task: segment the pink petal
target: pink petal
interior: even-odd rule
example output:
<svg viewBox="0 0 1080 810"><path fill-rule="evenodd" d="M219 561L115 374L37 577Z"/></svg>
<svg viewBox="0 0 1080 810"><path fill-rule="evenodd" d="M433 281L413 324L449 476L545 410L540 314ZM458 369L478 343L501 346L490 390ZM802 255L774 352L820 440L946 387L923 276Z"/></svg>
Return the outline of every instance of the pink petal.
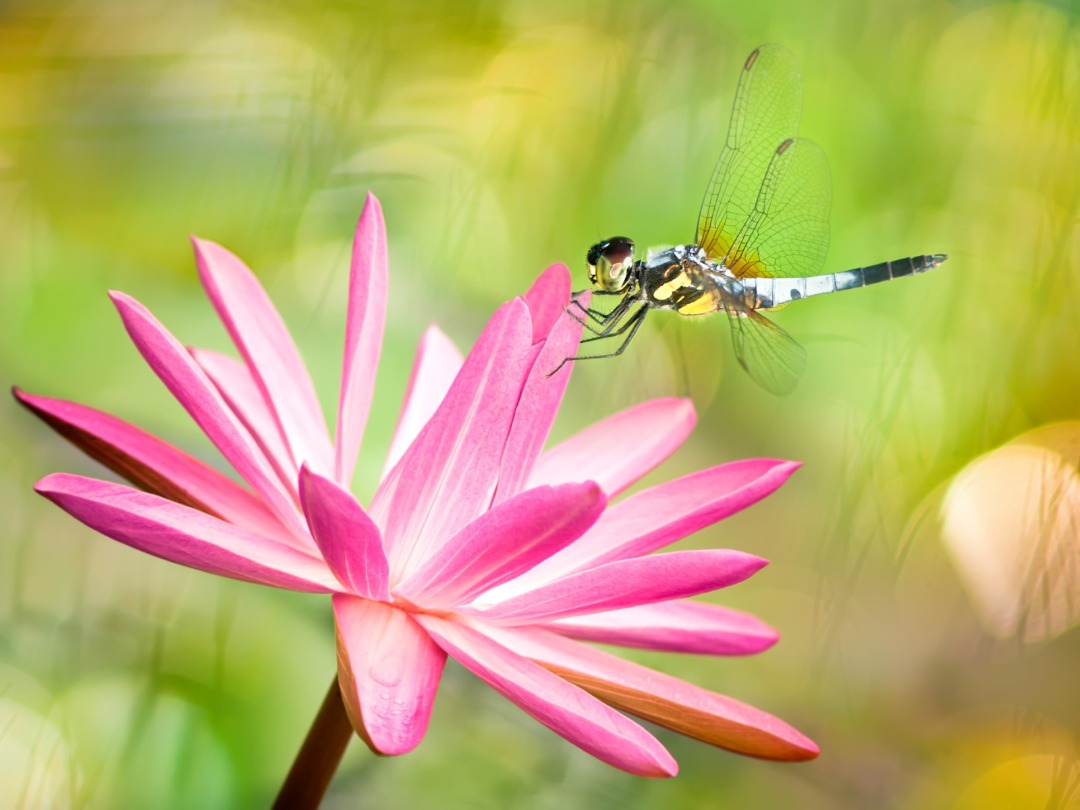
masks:
<svg viewBox="0 0 1080 810"><path fill-rule="evenodd" d="M769 459L749 459L729 463L694 473L636 493L609 507L596 525L577 542L530 571L520 582L521 588L554 579L567 573L611 561L641 556L671 544L746 508L775 491L799 467L799 463Z"/></svg>
<svg viewBox="0 0 1080 810"><path fill-rule="evenodd" d="M663 746L647 731L564 680L514 653L468 626L427 614L417 614L416 619L447 653L505 697L541 723L573 744L610 765L640 776L667 777L676 775L678 765Z"/></svg>
<svg viewBox="0 0 1080 810"><path fill-rule="evenodd" d="M387 249L385 227L381 206L376 198L369 193L354 236L351 263L344 357L335 446L335 476L337 481L347 486L351 481L370 407L383 336L387 304Z"/></svg>
<svg viewBox="0 0 1080 810"><path fill-rule="evenodd" d="M536 280L524 297L530 311L533 327L533 343L546 339L558 320L563 315L571 294L571 274L566 265L560 263L549 266Z"/></svg>
<svg viewBox="0 0 1080 810"><path fill-rule="evenodd" d="M531 622L624 608L696 595L735 584L751 576L768 563L764 559L738 551L722 549L709 549L674 552L616 561L575 573L538 588L476 611L476 615L502 621Z"/></svg>
<svg viewBox="0 0 1080 810"><path fill-rule="evenodd" d="M572 638L608 644L685 653L731 656L755 654L771 647L779 638L779 633L753 615L713 604L679 600L561 619L546 625L548 629Z"/></svg>
<svg viewBox="0 0 1080 810"><path fill-rule="evenodd" d="M426 732L446 655L407 613L389 605L343 594L333 596L337 642L339 682L347 712L354 729L376 753L387 755L405 754L417 746Z"/></svg>
<svg viewBox="0 0 1080 810"><path fill-rule="evenodd" d="M395 589L395 593L426 608L449 607L466 603L482 592L511 579L574 540L592 525L603 510L606 500L598 486L590 482L529 490L482 514L441 547L406 580Z"/></svg>
<svg viewBox="0 0 1080 810"><path fill-rule="evenodd" d="M389 601L388 567L378 528L351 494L332 481L313 472L305 465L300 470L300 496L304 511L313 535L325 560L340 582L354 593L365 598Z"/></svg>
<svg viewBox="0 0 1080 810"><path fill-rule="evenodd" d="M815 758L820 753L817 745L783 721L756 708L610 654L550 633L523 628L491 628L490 633L495 640L573 683L616 708L698 740L749 756L782 761L801 761Z"/></svg>
<svg viewBox="0 0 1080 810"><path fill-rule="evenodd" d="M552 377L547 376L567 358L575 355L581 338L582 325L563 311L565 299L557 310L560 315L554 324L528 374L507 442L500 471L495 503L511 498L522 490L548 437L568 382L573 364L566 364ZM566 277L565 287L569 290L569 277L563 266Z"/></svg>
<svg viewBox="0 0 1080 810"><path fill-rule="evenodd" d="M245 429L206 376L176 339L137 301L119 292L111 292L111 296L135 345L156 374L231 464L265 501L283 523L290 528L300 543L311 543L306 527L291 496L283 490L275 473Z"/></svg>
<svg viewBox="0 0 1080 810"><path fill-rule="evenodd" d="M593 480L600 484L610 498L622 491L654 468L680 446L693 429L696 419L692 402L687 399L664 398L646 402L619 412L585 429L541 455L528 480L528 487L544 484L555 484L573 480Z"/></svg>
<svg viewBox="0 0 1080 810"><path fill-rule="evenodd" d="M461 354L448 337L433 325L427 329L418 348L399 418L383 472L384 477L398 461L443 400L463 362Z"/></svg>
<svg viewBox="0 0 1080 810"><path fill-rule="evenodd" d="M55 430L96 460L142 489L172 501L216 516L247 530L292 543L291 535L265 505L249 491L221 473L181 450L111 415L77 403L37 396L13 389L16 398Z"/></svg>
<svg viewBox="0 0 1080 810"><path fill-rule="evenodd" d="M242 362L219 352L189 347L189 352L213 383L226 402L261 448L264 454L274 467L286 488L292 490L296 485L298 471L276 421L247 366Z"/></svg>
<svg viewBox="0 0 1080 810"><path fill-rule="evenodd" d="M246 363L277 422L297 468L306 461L316 470L330 471L331 447L322 412L309 374L285 325L256 277L237 257L224 248L211 242L192 238L200 277L208 295Z"/></svg>
<svg viewBox="0 0 1080 810"><path fill-rule="evenodd" d="M278 542L237 527L205 513L123 485L69 474L53 474L39 481L34 489L89 527L128 546L172 562L222 576L298 591L331 592L339 587L323 561Z"/></svg>
<svg viewBox="0 0 1080 810"><path fill-rule="evenodd" d="M531 327L527 308L520 298L501 306L485 329L437 411L381 485L373 499L372 516L384 530L384 541L391 564L391 580L398 581L425 560L435 549L490 506L506 440L532 352L530 341Z"/></svg>

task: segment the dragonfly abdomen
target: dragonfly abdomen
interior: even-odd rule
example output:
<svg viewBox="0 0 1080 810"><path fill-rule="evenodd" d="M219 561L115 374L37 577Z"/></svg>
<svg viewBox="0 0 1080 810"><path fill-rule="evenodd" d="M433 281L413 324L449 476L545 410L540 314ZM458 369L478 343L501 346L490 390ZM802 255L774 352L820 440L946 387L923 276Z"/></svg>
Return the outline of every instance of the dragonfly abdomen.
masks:
<svg viewBox="0 0 1080 810"><path fill-rule="evenodd" d="M924 272L937 267L947 259L945 254L910 257L830 274L797 278L777 278L771 277L743 278L740 283L748 293L748 301L754 309L768 309L808 297L858 288Z"/></svg>

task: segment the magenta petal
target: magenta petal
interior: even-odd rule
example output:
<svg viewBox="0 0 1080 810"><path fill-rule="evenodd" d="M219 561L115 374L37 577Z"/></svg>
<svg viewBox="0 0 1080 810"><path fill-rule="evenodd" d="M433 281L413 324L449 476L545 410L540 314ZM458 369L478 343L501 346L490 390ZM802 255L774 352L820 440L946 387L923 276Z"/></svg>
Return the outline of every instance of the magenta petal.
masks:
<svg viewBox="0 0 1080 810"><path fill-rule="evenodd" d="M675 652L723 656L734 656L755 654L771 647L780 637L772 627L751 614L708 603L678 600L562 619L547 625L548 629L572 638L602 643Z"/></svg>
<svg viewBox="0 0 1080 810"><path fill-rule="evenodd" d="M389 601L389 592L388 565L382 546L379 529L351 494L332 481L313 472L305 465L300 470L300 496L304 511L313 535L325 560L340 582L354 593L368 599Z"/></svg>
<svg viewBox="0 0 1080 810"><path fill-rule="evenodd" d="M205 513L123 485L69 474L53 474L39 481L34 489L89 527L128 546L172 562L222 576L298 591L331 592L337 589L337 583L323 561L278 542L242 529Z"/></svg>
<svg viewBox="0 0 1080 810"><path fill-rule="evenodd" d="M526 302L529 307L533 325L533 343L545 339L553 329L557 320L563 315L571 294L571 274L566 265L560 263L549 266L537 279L524 296Z"/></svg>
<svg viewBox="0 0 1080 810"><path fill-rule="evenodd" d="M369 193L354 236L351 261L343 370L338 409L334 475L338 482L347 486L351 481L370 407L383 336L388 294L386 226L378 199Z"/></svg>
<svg viewBox="0 0 1080 810"><path fill-rule="evenodd" d="M383 472L384 476L398 461L443 400L462 364L463 360L459 351L446 335L433 325L427 329L419 345L407 388L403 404Z"/></svg>
<svg viewBox="0 0 1080 810"><path fill-rule="evenodd" d="M694 473L638 492L610 506L592 529L577 542L529 572L522 580L522 587L555 579L570 572L612 561L640 556L662 548L732 515L764 498L783 484L800 465L794 462L771 459L749 459L729 463Z"/></svg>
<svg viewBox="0 0 1080 810"><path fill-rule="evenodd" d="M316 470L330 471L331 448L322 412L310 376L284 323L256 277L235 255L215 243L193 238L199 274L208 295L246 363L276 420L289 447L296 467L306 461Z"/></svg>
<svg viewBox="0 0 1080 810"><path fill-rule="evenodd" d="M135 345L159 378L242 477L260 494L283 523L290 528L301 542L311 542L305 525L291 496L283 489L274 472L250 436L210 381L179 342L138 302L122 293L112 292L111 296Z"/></svg>
<svg viewBox="0 0 1080 810"><path fill-rule="evenodd" d="M674 552L617 561L581 571L475 612L485 618L516 622L547 620L595 612L613 610L696 595L735 584L751 576L768 563L764 559L738 551L722 549L709 549Z"/></svg>
<svg viewBox="0 0 1080 810"><path fill-rule="evenodd" d="M590 558L589 564L640 556L664 547L747 508L777 490L801 465L796 462L772 459L746 459L703 470L656 486L634 494L609 509L575 551L585 554L594 551L599 553Z"/></svg>
<svg viewBox="0 0 1080 810"><path fill-rule="evenodd" d="M496 641L579 686L614 707L698 740L749 756L782 761L803 761L815 758L820 753L817 745L785 722L759 709L583 644L549 633L523 628L493 628L489 631Z"/></svg>
<svg viewBox="0 0 1080 810"><path fill-rule="evenodd" d="M395 593L425 608L450 607L470 601L481 593L511 579L575 540L594 523L603 510L606 500L598 486L589 482L530 490L491 509L470 523L440 548L406 580L395 587Z"/></svg>
<svg viewBox="0 0 1080 810"><path fill-rule="evenodd" d="M296 485L297 468L276 421L247 366L243 362L216 351L189 347L189 352L213 383L229 406L251 434L275 469L286 488L292 490Z"/></svg>
<svg viewBox="0 0 1080 810"><path fill-rule="evenodd" d="M584 751L613 766L636 775L654 777L668 777L677 774L677 764L664 747L643 728L566 681L461 623L422 614L415 618L445 651L502 695L547 727Z"/></svg>
<svg viewBox="0 0 1080 810"><path fill-rule="evenodd" d="M385 755L403 755L417 746L426 732L437 689L447 655L409 615L390 605L343 594L333 596L337 642L339 682L347 712L355 730L375 752Z"/></svg>
<svg viewBox="0 0 1080 810"><path fill-rule="evenodd" d="M593 480L600 484L611 499L654 468L680 446L693 429L696 419L692 402L686 399L664 398L646 402L619 412L585 429L542 454L528 480L529 487L545 484L555 484L573 480Z"/></svg>
<svg viewBox="0 0 1080 810"><path fill-rule="evenodd" d="M257 497L231 479L181 450L134 426L106 413L74 402L37 396L15 389L16 398L56 430L94 458L141 489L181 504L207 512L250 531L295 544L288 531Z"/></svg>
<svg viewBox="0 0 1080 810"><path fill-rule="evenodd" d="M567 358L576 355L582 332L581 324L564 312L561 305L557 311L561 316L555 322L528 374L507 442L500 471L495 503L506 500L522 490L548 437L569 380L573 364L566 364L552 377L547 376ZM566 288L570 284L567 273ZM580 477L572 480L588 480Z"/></svg>
<svg viewBox="0 0 1080 810"><path fill-rule="evenodd" d="M374 495L371 513L378 524L384 528L384 541L391 564L391 578L398 581L425 560L431 552L490 506L507 437L532 351L528 309L520 298L501 306L480 337L440 406Z"/></svg>

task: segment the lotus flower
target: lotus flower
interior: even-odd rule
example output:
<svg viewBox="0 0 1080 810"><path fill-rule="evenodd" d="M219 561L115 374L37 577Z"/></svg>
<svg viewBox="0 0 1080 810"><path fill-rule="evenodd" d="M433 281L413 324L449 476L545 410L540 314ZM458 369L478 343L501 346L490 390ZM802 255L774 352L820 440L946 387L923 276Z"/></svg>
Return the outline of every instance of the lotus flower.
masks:
<svg viewBox="0 0 1080 810"><path fill-rule="evenodd" d="M744 552L714 549L652 553L765 497L786 480L797 464L765 459L733 462L612 500L668 456L686 438L696 418L688 400L660 399L629 408L542 452L569 375L569 367L549 379L547 373L576 350L582 325L563 313L571 292L568 269L553 265L527 293L499 307L464 362L448 339L432 327L422 339L381 483L366 509L348 490L369 409L383 331L387 291L386 238L380 205L369 196L354 238L336 437L330 438L310 377L278 313L254 276L232 253L208 241L193 240L201 279L243 360L182 346L141 304L120 292L111 295L127 330L149 365L243 479L245 487L175 447L115 417L75 403L15 392L20 401L62 434L137 487L60 472L43 478L35 488L81 522L121 543L176 563L241 580L331 596L336 623L338 679L351 726L376 753L401 754L414 748L424 735L448 654L541 723L594 756L635 775L672 776L678 765L657 739L621 711L738 753L779 760L805 760L819 753L810 739L762 711L594 648L583 641L714 655L748 655L772 646L778 635L754 616L686 598L737 583L760 569L766 561Z"/></svg>

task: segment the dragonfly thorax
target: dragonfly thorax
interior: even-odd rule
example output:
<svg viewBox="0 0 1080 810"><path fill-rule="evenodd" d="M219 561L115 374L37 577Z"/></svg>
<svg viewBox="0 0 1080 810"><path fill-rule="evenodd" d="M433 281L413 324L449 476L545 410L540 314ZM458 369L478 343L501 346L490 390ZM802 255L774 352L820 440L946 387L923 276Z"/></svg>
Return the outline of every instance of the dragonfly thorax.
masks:
<svg viewBox="0 0 1080 810"><path fill-rule="evenodd" d="M716 276L723 269L709 260L704 250L696 245L678 245L667 249L650 249L641 269L641 297L650 307L660 309L671 309L685 315L707 314L720 308Z"/></svg>

